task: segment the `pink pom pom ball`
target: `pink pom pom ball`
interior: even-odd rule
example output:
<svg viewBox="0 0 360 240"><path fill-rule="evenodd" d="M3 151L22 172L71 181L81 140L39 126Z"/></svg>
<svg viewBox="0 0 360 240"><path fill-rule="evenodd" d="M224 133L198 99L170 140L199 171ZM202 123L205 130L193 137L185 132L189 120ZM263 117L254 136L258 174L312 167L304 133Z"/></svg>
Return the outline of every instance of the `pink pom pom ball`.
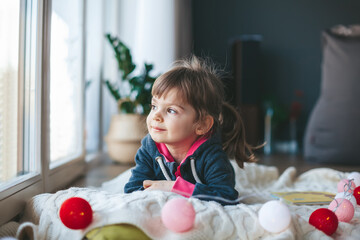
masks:
<svg viewBox="0 0 360 240"><path fill-rule="evenodd" d="M178 233L185 232L191 229L194 223L196 214L194 209L192 205L188 200L180 198L177 198L169 200L162 209L161 216L162 221L165 226L170 230Z"/></svg>
<svg viewBox="0 0 360 240"><path fill-rule="evenodd" d="M330 210L335 211L336 216L337 216L339 221L344 222L350 222L354 215L354 209L353 205L349 200L341 198L337 198L339 199L334 199L330 204L328 208Z"/></svg>
<svg viewBox="0 0 360 240"><path fill-rule="evenodd" d="M354 196L354 195L347 193L337 193L335 197L335 199L342 198L344 198L348 200L353 204L354 208L356 208L357 202L355 197Z"/></svg>
<svg viewBox="0 0 360 240"><path fill-rule="evenodd" d="M347 178L347 179L351 180L352 178L356 187L360 186L360 173L356 172L353 172L349 174Z"/></svg>
<svg viewBox="0 0 360 240"><path fill-rule="evenodd" d="M271 200L273 201L269 201L263 205L259 211L258 216L260 225L266 230L269 232L273 233L277 233L282 231L286 229L289 225L291 221L291 216L290 212L288 208L285 204L280 201L276 200Z"/></svg>
<svg viewBox="0 0 360 240"><path fill-rule="evenodd" d="M349 183L350 181L347 179L342 179L342 180L338 182L337 187L338 192L344 192L353 193L354 188L355 190L355 185L353 181L351 181L351 184L349 189Z"/></svg>

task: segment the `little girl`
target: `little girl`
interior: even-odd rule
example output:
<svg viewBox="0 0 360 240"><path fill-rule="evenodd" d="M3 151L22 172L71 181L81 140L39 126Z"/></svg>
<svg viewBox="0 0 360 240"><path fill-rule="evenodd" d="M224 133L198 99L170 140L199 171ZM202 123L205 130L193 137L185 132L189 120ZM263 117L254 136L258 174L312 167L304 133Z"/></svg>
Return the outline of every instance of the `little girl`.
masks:
<svg viewBox="0 0 360 240"><path fill-rule="evenodd" d="M234 170L228 158L234 158L239 166L243 168L243 162L255 161L252 149L246 142L243 124L239 114L232 106L223 101L224 90L222 83L214 69L198 58L193 57L188 61L177 61L172 69L157 78L152 89L152 108L147 118L147 126L149 134L142 140L142 145L135 158L136 165L128 182L125 186L125 192L129 193L139 190L159 190L175 192L187 197L192 196L207 200L215 200L223 204L229 204L219 198L234 200L238 198L238 192L234 189L235 183Z"/></svg>

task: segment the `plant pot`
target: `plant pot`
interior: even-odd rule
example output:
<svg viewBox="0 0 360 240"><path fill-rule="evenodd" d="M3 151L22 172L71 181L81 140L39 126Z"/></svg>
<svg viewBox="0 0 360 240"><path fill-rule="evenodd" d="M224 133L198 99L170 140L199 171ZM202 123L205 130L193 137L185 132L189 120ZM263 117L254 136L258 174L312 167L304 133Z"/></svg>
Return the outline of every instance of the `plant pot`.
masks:
<svg viewBox="0 0 360 240"><path fill-rule="evenodd" d="M109 156L112 160L120 163L131 164L135 163L135 156L137 151L141 145L141 139L147 134L146 123L146 117L142 115L136 114L117 114L112 116L110 124L108 133L105 137L105 142L107 143Z"/></svg>

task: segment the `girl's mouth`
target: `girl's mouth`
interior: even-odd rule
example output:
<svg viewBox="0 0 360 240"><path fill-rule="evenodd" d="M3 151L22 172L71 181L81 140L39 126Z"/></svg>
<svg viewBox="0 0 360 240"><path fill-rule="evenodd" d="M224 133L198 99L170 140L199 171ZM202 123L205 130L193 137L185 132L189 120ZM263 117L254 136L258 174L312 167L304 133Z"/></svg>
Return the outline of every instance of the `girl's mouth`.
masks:
<svg viewBox="0 0 360 240"><path fill-rule="evenodd" d="M151 128L155 131L165 131L165 129L153 126Z"/></svg>

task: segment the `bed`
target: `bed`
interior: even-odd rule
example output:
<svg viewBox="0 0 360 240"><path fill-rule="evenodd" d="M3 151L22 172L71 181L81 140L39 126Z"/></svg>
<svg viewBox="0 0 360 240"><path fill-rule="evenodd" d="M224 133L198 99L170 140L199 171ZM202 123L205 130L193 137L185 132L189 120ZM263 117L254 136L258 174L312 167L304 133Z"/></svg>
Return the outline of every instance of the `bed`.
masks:
<svg viewBox="0 0 360 240"><path fill-rule="evenodd" d="M204 201L194 198L189 198L196 212L195 224L191 230L183 233L175 233L167 229L161 221L161 209L168 200L183 197L175 193L158 191L146 192L136 192L129 194L123 194L123 187L130 175L130 170L107 182L103 183L101 187L79 188L74 187L51 194L41 194L34 197L27 203L25 213L18 231L18 237L23 240L25 236L34 239L81 239L92 229L113 224L126 223L134 225L140 229L152 239L217 239L314 239L318 240L327 239L360 239L360 210L358 205L355 210L355 215L349 223L340 222L336 232L330 237L308 223L309 217L313 211L327 205L287 205L291 213L291 223L289 227L280 233L270 233L263 229L259 223L258 216L259 209L268 201L274 200L270 192L299 191L323 191L337 193L337 184L342 178L346 178L349 173L341 172L327 168L319 168L308 171L298 176L294 167L289 167L280 175L277 168L253 163L244 165L244 169L240 169L236 164L232 162L236 175L236 188L243 199L238 205L223 206L213 201ZM91 205L94 212L92 223L84 230L70 230L63 225L58 216L59 208L64 200L74 196L81 197L87 200Z"/></svg>

